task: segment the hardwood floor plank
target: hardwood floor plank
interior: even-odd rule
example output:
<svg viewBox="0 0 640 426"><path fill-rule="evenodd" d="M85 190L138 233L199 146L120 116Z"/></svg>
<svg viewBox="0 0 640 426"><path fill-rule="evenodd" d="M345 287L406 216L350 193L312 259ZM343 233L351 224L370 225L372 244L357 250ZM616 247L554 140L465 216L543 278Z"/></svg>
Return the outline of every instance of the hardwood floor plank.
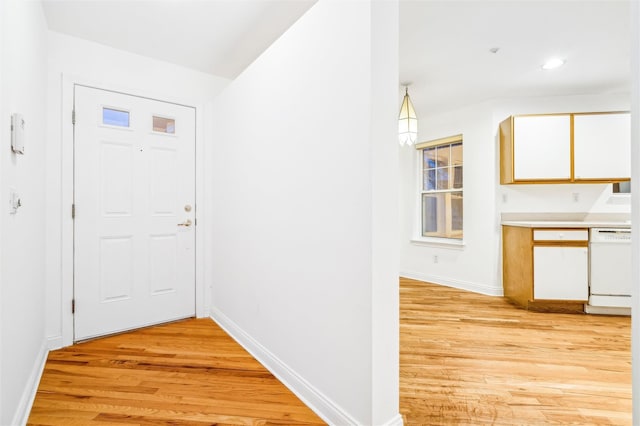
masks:
<svg viewBox="0 0 640 426"><path fill-rule="evenodd" d="M403 278L400 283L400 408L407 425L536 425L559 424L594 425L631 425L631 380L630 321L629 317L543 313L531 312L515 307L502 298L486 296Z"/></svg>
<svg viewBox="0 0 640 426"><path fill-rule="evenodd" d="M400 409L407 425L536 425L559 424L599 425L631 425L631 383L630 318L622 317L529 312L515 307L502 298L486 296L401 278L400 295ZM315 425L324 423L254 359L209 319L178 322L87 342L50 353L29 420L30 425L188 425Z"/></svg>
<svg viewBox="0 0 640 426"><path fill-rule="evenodd" d="M223 417L227 422L229 418L257 418L261 420L296 422L306 422L310 424L318 424L309 421L308 408L301 412L293 408L265 408L264 404L248 402L248 398L242 401L188 398L172 404L157 401L122 399L103 397L93 397L85 399L79 399L56 396L55 399L42 400L42 407L51 407L62 408L72 411L79 410L92 412L96 415L106 413L121 416L149 417L150 419L163 418L171 418L175 420L190 420L197 419L205 421L218 421Z"/></svg>
<svg viewBox="0 0 640 426"><path fill-rule="evenodd" d="M323 421L210 319L191 319L90 341L52 352L47 361L29 420L32 425L94 424L149 425L171 424L286 425L322 425Z"/></svg>

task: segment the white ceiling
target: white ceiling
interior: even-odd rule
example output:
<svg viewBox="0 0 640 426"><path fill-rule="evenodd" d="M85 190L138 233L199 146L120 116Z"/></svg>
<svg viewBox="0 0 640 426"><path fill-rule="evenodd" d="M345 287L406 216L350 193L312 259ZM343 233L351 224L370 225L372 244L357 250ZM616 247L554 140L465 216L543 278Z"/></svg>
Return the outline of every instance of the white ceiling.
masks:
<svg viewBox="0 0 640 426"><path fill-rule="evenodd" d="M177 64L226 78L234 78L254 60L318 0L43 0L43 6L49 29L131 52Z"/></svg>
<svg viewBox="0 0 640 426"><path fill-rule="evenodd" d="M496 97L537 96L617 92L629 91L630 85L630 0L575 1L563 0L468 0L400 0L400 82L413 82L409 90L418 113L423 114L446 110ZM314 0L44 0L45 15L50 29L224 77L234 78L316 2ZM557 55L567 59L566 66L554 71L541 71L540 66L546 58ZM488 50L495 47L501 48L495 55Z"/></svg>
<svg viewBox="0 0 640 426"><path fill-rule="evenodd" d="M400 60L400 82L413 82L409 90L417 112L422 114L451 109L493 98L507 97L593 94L628 91L631 82L630 57L630 1L613 0L595 1L540 0L504 1L433 1L401 1ZM566 64L557 70L545 71L540 68L546 59L553 56L566 58ZM492 54L489 49L499 47L498 53Z"/></svg>

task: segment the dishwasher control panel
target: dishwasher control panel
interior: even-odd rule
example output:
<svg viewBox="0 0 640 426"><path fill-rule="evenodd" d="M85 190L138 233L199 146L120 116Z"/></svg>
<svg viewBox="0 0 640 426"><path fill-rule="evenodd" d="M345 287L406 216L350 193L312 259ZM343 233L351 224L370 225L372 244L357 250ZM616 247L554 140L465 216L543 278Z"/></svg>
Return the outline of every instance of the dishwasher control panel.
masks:
<svg viewBox="0 0 640 426"><path fill-rule="evenodd" d="M591 242L610 242L631 243L631 230L627 228L592 228L590 232L591 232L590 239Z"/></svg>

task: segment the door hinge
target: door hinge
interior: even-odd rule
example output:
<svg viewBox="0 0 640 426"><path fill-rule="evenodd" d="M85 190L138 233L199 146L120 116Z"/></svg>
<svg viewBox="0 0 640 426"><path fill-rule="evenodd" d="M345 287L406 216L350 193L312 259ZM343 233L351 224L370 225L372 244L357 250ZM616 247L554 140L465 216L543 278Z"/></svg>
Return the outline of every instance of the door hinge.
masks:
<svg viewBox="0 0 640 426"><path fill-rule="evenodd" d="M75 312L75 299L72 299L71 306L71 310L73 315Z"/></svg>
<svg viewBox="0 0 640 426"><path fill-rule="evenodd" d="M194 226L197 226L197 218L195 218L194 221Z"/></svg>
<svg viewBox="0 0 640 426"><path fill-rule="evenodd" d="M72 204L71 213L72 219L75 219L75 204Z"/></svg>
<svg viewBox="0 0 640 426"><path fill-rule="evenodd" d="M75 125L76 123L76 114L75 110L76 109L72 110L72 124Z"/></svg>

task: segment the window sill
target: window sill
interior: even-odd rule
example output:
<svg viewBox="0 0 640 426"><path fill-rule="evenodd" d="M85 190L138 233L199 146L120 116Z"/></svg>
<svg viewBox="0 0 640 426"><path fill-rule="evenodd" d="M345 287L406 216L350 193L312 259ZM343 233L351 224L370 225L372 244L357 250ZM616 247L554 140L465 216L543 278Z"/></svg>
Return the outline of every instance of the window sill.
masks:
<svg viewBox="0 0 640 426"><path fill-rule="evenodd" d="M464 240L460 239L439 238L433 237L415 237L409 241L414 245L432 247L437 247L455 249L463 249L465 246Z"/></svg>

